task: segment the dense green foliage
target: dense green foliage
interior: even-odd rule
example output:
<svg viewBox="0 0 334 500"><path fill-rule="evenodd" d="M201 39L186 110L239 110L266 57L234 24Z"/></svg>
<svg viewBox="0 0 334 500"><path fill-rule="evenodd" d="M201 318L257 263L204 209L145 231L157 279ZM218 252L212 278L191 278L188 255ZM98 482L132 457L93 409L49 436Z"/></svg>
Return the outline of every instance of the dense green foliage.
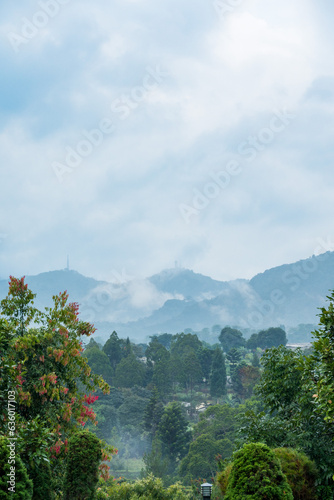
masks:
<svg viewBox="0 0 334 500"><path fill-rule="evenodd" d="M316 358L317 353L309 357L304 356L302 352L289 350L282 346L265 351L261 359L263 370L260 382L257 388L257 393L263 402L266 410L260 413L251 411L245 413L243 423L240 430L242 436L245 441L262 441L272 447L289 447L301 449L314 461L319 470L318 489L320 498L329 499L333 498L334 488L333 476L334 458L333 447L334 431L331 422L326 419L326 413L323 406L317 404L316 384L322 369L321 364ZM327 400L324 405L330 405Z"/></svg>
<svg viewBox="0 0 334 500"><path fill-rule="evenodd" d="M245 347L246 341L243 336L241 331L232 328L227 326L221 330L219 337L219 341L221 342L224 352L229 352L233 348Z"/></svg>
<svg viewBox="0 0 334 500"><path fill-rule="evenodd" d="M50 462L46 461L41 461L38 466L32 467L29 470L29 476L33 483L33 500L54 500L55 496L54 491L54 482L52 479L52 472Z"/></svg>
<svg viewBox="0 0 334 500"><path fill-rule="evenodd" d="M28 500L32 499L33 487L33 483L29 478L25 467L15 449L15 442L9 440L3 436L0 436L0 499L6 499L11 498L15 500Z"/></svg>
<svg viewBox="0 0 334 500"><path fill-rule="evenodd" d="M66 472L64 480L64 500L93 500L95 496L95 492L98 481L98 468L102 457L101 444L99 439L93 434L87 431L80 431L71 437L69 441L69 449L66 464Z"/></svg>
<svg viewBox="0 0 334 500"><path fill-rule="evenodd" d="M263 330L258 333L253 334L247 342L247 347L250 349L257 349L255 348L267 349L273 347L277 347L280 345L286 345L287 341L286 332L281 328L270 328L266 330Z"/></svg>
<svg viewBox="0 0 334 500"><path fill-rule="evenodd" d="M251 397L255 384L259 381L260 377L260 369L250 365L244 361L242 361L235 367L232 372L231 377L233 388L238 396L239 396L243 399L247 399Z"/></svg>
<svg viewBox="0 0 334 500"><path fill-rule="evenodd" d="M159 397L159 394L156 388L154 388L150 400L145 409L144 418L144 425L145 429L150 434L152 441L155 436L163 414L164 412L164 408L162 403Z"/></svg>
<svg viewBox="0 0 334 500"><path fill-rule="evenodd" d="M136 385L142 385L144 380L145 374L145 368L141 362L137 360L136 356L132 352L128 356L123 358L117 366L115 372L115 377L114 386L121 387L130 388Z"/></svg>
<svg viewBox="0 0 334 500"><path fill-rule="evenodd" d="M235 437L238 426L238 417L245 409L245 407L233 408L228 405L216 405L208 408L205 412L200 415L198 423L194 426L193 433L193 440L188 453L181 462L179 470L180 476L189 482L193 478L201 477L212 478L218 470L219 465L217 460L224 460L229 458L232 454Z"/></svg>
<svg viewBox="0 0 334 500"><path fill-rule="evenodd" d="M200 340L194 332L153 336L148 344L137 345L113 332L103 347L91 338L83 353L82 337L94 332L93 326L79 320L77 305L67 303L67 293L54 297L54 306L42 313L33 307L34 296L22 281L11 278L8 298L2 301L0 323L0 433L7 434L8 428L6 405L8 389L16 393L16 425L18 441L18 453L34 486L34 498L52 499L55 493L61 499L63 483L68 498L73 498L75 488L83 498L93 498L102 444L99 438L119 448L119 455L111 461L112 474L134 479L141 474L147 478L130 484L122 479L98 485L97 498L190 498L190 492L172 484L179 479L186 485L199 485L202 477L214 483L217 472L222 491L227 491L228 498L253 498L237 490L245 482L242 469L234 467L239 458L246 462L252 455L249 448L248 459L234 454L233 464L226 465L234 450L245 450L244 443L262 443L275 448L295 498L331 500L334 492L333 470L334 368L334 293L330 298L329 309L322 309L319 330L314 333L313 351L304 352L286 349L286 333L281 328L273 328L254 334L246 341L240 331L229 327L216 328L215 340L220 339L220 344L210 345ZM82 454L96 445L72 446L73 440L79 437L78 425L87 426L99 450L81 459ZM261 487L273 490L273 498L280 498L279 470L275 466ZM83 493L82 487L72 486L85 476L79 466L87 461L89 492ZM105 378L112 386L108 395ZM68 475L64 482L66 462ZM90 458L95 464L88 465Z"/></svg>
<svg viewBox="0 0 334 500"><path fill-rule="evenodd" d="M34 307L34 294L29 290L23 279L10 277L8 295L1 303L0 332L0 434L17 437L17 451L35 484L35 499L40 498L43 478L49 477L45 484L43 499L52 497L50 491L52 487L59 491L63 473L68 438L81 426L90 421L95 423L95 415L90 406L97 398L90 393L99 387L104 393L110 389L102 377L92 373L86 358L82 356L82 337L91 335L94 331L93 326L80 320L78 316L78 304L68 302L68 297L65 292L53 297L54 306L42 312ZM15 425L9 422L8 400L15 395ZM53 484L50 480L50 469L52 473ZM47 464L49 460L52 465L51 470ZM108 450L113 453L113 449Z"/></svg>
<svg viewBox="0 0 334 500"><path fill-rule="evenodd" d="M278 448L273 450L276 456L280 461L283 473L285 474L292 491L294 500L317 500L317 495L315 486L318 474L315 464L303 453L291 448Z"/></svg>
<svg viewBox="0 0 334 500"><path fill-rule="evenodd" d="M233 461L228 481L225 498L227 500L260 500L264 499L281 500L293 500L292 492L286 477L282 471L280 463L271 449L262 443L251 443L245 445L242 449L233 454Z"/></svg>
<svg viewBox="0 0 334 500"><path fill-rule="evenodd" d="M188 423L181 408L180 404L176 402L172 402L167 405L162 416L157 430L159 438L161 441L165 452L170 458L175 463L184 457L187 452L191 436L190 432L188 429Z"/></svg>
<svg viewBox="0 0 334 500"><path fill-rule="evenodd" d="M316 481L318 473L315 464L303 453L291 448L278 448L273 450L281 465L282 471L285 475L292 492L294 500L317 500ZM217 481L223 494L225 495L228 485L233 465L233 462L226 465L226 466L217 476Z"/></svg>
<svg viewBox="0 0 334 500"><path fill-rule="evenodd" d="M106 485L98 490L97 499L100 500L108 499L119 500L182 500L192 500L193 498L192 494L179 484L174 484L167 488L164 488L162 481L150 475L146 479L138 480L131 484L126 482L119 484L114 484L110 486Z"/></svg>
<svg viewBox="0 0 334 500"><path fill-rule="evenodd" d="M210 382L210 392L211 396L216 397L220 397L226 393L226 369L224 356L219 348L216 348L213 355Z"/></svg>
<svg viewBox="0 0 334 500"><path fill-rule="evenodd" d="M85 348L85 356L87 359L89 365L94 373L103 377L103 379L107 382L111 384L112 382L113 371L111 366L107 355L96 346L89 348Z"/></svg>

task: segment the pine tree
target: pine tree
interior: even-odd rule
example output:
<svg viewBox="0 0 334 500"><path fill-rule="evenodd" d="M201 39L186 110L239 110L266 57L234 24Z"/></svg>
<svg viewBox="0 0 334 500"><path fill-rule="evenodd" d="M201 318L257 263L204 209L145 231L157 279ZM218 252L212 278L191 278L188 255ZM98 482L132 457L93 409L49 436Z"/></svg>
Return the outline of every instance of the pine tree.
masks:
<svg viewBox="0 0 334 500"><path fill-rule="evenodd" d="M241 354L239 350L235 348L231 348L227 355L227 359L229 360L230 366L230 375L232 376L235 369L237 365L241 359Z"/></svg>
<svg viewBox="0 0 334 500"><path fill-rule="evenodd" d="M253 354L252 365L253 367L258 368L260 367L260 360L258 355L256 351Z"/></svg>
<svg viewBox="0 0 334 500"><path fill-rule="evenodd" d="M159 398L159 393L156 387L154 387L150 400L145 410L144 417L144 425L145 429L149 432L152 439L153 440L162 417L164 410L163 405Z"/></svg>
<svg viewBox="0 0 334 500"><path fill-rule="evenodd" d="M161 396L166 396L171 392L172 388L172 381L170 371L170 366L169 359L164 358L154 364L153 369L153 375L152 380L159 392Z"/></svg>
<svg viewBox="0 0 334 500"><path fill-rule="evenodd" d="M108 357L112 367L115 371L117 365L121 360L122 358L121 341L118 337L117 333L114 330L103 347L103 351Z"/></svg>
<svg viewBox="0 0 334 500"><path fill-rule="evenodd" d="M212 364L212 370L210 380L210 393L212 397L220 397L226 393L226 371L225 360L223 355L221 349L217 347L214 352Z"/></svg>
<svg viewBox="0 0 334 500"><path fill-rule="evenodd" d="M181 405L175 401L167 405L162 416L158 429L158 435L163 445L163 450L165 455L169 456L171 460L175 463L187 453L189 443L191 438L191 434L188 430L188 423L182 411Z"/></svg>
<svg viewBox="0 0 334 500"><path fill-rule="evenodd" d="M124 357L127 357L133 354L133 352L131 344L129 337L128 336L125 342L124 349Z"/></svg>

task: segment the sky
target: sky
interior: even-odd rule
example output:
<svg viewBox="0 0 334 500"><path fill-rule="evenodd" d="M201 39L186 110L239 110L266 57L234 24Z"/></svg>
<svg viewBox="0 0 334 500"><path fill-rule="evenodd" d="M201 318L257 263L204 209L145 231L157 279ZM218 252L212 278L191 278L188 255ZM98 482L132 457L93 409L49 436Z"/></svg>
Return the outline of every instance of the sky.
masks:
<svg viewBox="0 0 334 500"><path fill-rule="evenodd" d="M328 0L282 0L276 3L265 0L80 0L19 0L0 3L0 142L1 158L0 277L30 275L66 267L67 255L72 269L101 280L120 281L149 276L176 265L222 280L249 278L269 268L334 249L334 189L333 148L334 110L333 3Z"/></svg>

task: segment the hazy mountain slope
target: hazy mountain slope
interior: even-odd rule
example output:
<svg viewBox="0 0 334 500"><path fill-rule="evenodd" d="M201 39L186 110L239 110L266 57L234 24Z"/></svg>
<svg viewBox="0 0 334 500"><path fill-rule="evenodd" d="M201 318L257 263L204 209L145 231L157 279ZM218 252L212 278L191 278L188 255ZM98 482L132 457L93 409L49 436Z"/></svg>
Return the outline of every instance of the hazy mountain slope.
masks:
<svg viewBox="0 0 334 500"><path fill-rule="evenodd" d="M293 325L300 323L317 323L318 308L324 306L326 302L326 298L330 290L334 289L334 252L327 252L327 253L307 259L299 261L293 264L280 266L266 271L256 276L250 281L250 285L262 300L263 309L266 303L267 309L273 311L267 313L268 319L272 317L281 322L286 324ZM276 295L280 297L279 304L272 299Z"/></svg>
<svg viewBox="0 0 334 500"><path fill-rule="evenodd" d="M53 271L34 276L27 276L26 281L37 295L36 306L41 307L51 304L51 296L67 289L71 301L79 302L83 318L93 322L99 330L97 334L107 338L114 329L122 336L127 335L134 339L143 339L155 333L177 333L189 328L197 331L215 325L239 325L244 329L256 331L271 326L284 325L289 328L302 323L317 324L318 308L324 305L330 289L334 289L334 251L290 264L282 265L259 274L250 280L237 280L229 282L220 282L186 269L172 269L166 270L145 280L133 280L119 285L95 280L81 275L74 271ZM0 299L7 295L8 285L7 280L1 280L0 285Z"/></svg>
<svg viewBox="0 0 334 500"><path fill-rule="evenodd" d="M206 276L199 274L187 269L174 268L162 271L162 272L149 278L149 280L158 290L169 293L182 295L186 298L192 298L196 300L206 298L210 298L217 295L223 291L229 288L229 283L218 281Z"/></svg>
<svg viewBox="0 0 334 500"><path fill-rule="evenodd" d="M251 281L241 280L218 284L216 291L221 287L222 291L211 299L197 300L168 301L150 316L125 325L119 324L114 326L123 334L143 336L166 332L176 333L188 328L197 330L217 324L225 325L230 324L239 325L244 329L256 331L271 326L281 326L292 327L302 323L308 323L317 324L318 308L324 305L330 289L334 288L334 252L329 252L320 256L316 256L294 263L273 268L257 275ZM201 276L182 271L171 277L170 272L159 274L159 280L155 279L156 284L166 290L189 290L190 285L186 278L193 280ZM177 287L180 282L182 288ZM196 294L200 291L197 287Z"/></svg>
<svg viewBox="0 0 334 500"><path fill-rule="evenodd" d="M86 277L75 271L59 270L47 272L34 276L26 276L25 281L33 292L38 294L37 295L35 303L36 307L44 307L52 304L52 296L57 294L66 290L69 294L69 300L72 302L80 302L93 290L104 283L91 278ZM8 289L8 280L0 280L0 294L1 298L7 295Z"/></svg>

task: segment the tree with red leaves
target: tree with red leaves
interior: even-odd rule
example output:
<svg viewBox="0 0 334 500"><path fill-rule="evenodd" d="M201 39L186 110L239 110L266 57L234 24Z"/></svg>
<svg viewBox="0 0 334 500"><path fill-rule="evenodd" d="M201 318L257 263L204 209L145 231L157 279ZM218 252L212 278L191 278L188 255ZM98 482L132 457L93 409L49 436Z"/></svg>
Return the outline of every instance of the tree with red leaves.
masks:
<svg viewBox="0 0 334 500"><path fill-rule="evenodd" d="M68 294L65 292L53 297L53 307L45 308L44 312L37 310L34 306L34 296L23 278L17 279L11 276L9 283L9 291L7 297L1 301L0 320L0 433L13 439L17 438L20 454L28 469L33 471L46 461L51 460L55 472L67 450L67 441L78 428L85 425L88 420L96 424L96 416L91 406L98 397L91 394L98 388L105 393L109 391L109 387L102 377L92 374L86 359L83 355L82 338L90 336L95 330L92 324L79 320L79 308L77 303L68 303ZM12 401L11 408L15 410L15 422L9 420L8 401ZM109 446L109 458L116 450Z"/></svg>

